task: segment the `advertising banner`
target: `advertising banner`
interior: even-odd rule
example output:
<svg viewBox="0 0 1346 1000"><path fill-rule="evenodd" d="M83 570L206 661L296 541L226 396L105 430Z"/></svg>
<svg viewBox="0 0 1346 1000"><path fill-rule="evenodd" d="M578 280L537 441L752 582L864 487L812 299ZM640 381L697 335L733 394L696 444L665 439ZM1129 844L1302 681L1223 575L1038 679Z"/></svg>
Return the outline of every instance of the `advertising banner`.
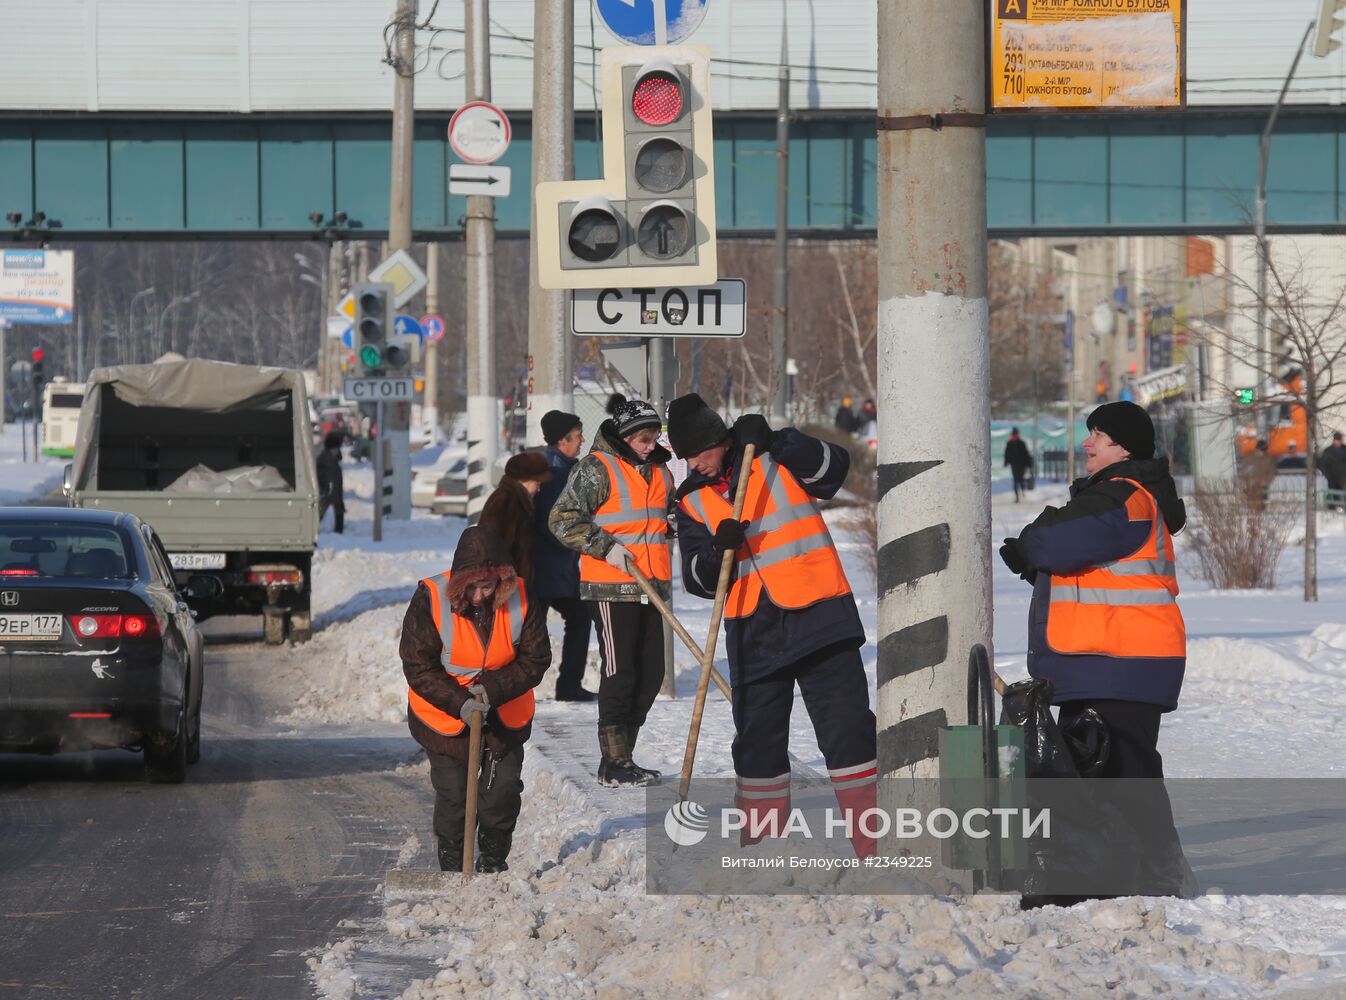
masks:
<svg viewBox="0 0 1346 1000"><path fill-rule="evenodd" d="M1183 106L1184 97L1185 0L990 0L992 21L990 81L992 109L1079 109Z"/></svg>
<svg viewBox="0 0 1346 1000"><path fill-rule="evenodd" d="M10 323L69 324L74 320L74 252L37 249L2 249L0 253L0 318Z"/></svg>

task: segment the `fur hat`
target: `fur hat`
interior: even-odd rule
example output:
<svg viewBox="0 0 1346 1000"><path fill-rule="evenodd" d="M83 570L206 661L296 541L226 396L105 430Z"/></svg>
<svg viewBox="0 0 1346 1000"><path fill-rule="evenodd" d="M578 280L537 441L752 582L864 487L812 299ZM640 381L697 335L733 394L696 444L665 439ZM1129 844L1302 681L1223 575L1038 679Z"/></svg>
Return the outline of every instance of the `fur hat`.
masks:
<svg viewBox="0 0 1346 1000"><path fill-rule="evenodd" d="M448 592L450 605L454 612L464 614L470 602L467 591L472 583L494 582L496 586L493 605L498 609L506 604L517 588L517 577L504 542L494 530L479 525L469 527L464 530L455 549Z"/></svg>
<svg viewBox="0 0 1346 1000"><path fill-rule="evenodd" d="M668 406L669 442L679 457L685 459L696 455L727 440L730 436L728 429L719 415L711 409L697 393L690 393L673 400Z"/></svg>
<svg viewBox="0 0 1346 1000"><path fill-rule="evenodd" d="M510 458L506 464L504 471L504 475L522 482L533 480L540 482L546 482L552 479L546 459L542 454L536 451L525 451Z"/></svg>
<svg viewBox="0 0 1346 1000"><path fill-rule="evenodd" d="M610 397L607 407L613 430L618 437L625 438L643 429L650 428L657 430L662 429L662 421L653 406L641 400L629 400L621 394L614 394Z"/></svg>
<svg viewBox="0 0 1346 1000"><path fill-rule="evenodd" d="M573 430L583 424L578 415L557 410L551 410L544 414L541 420L541 428L544 440L547 445L553 446Z"/></svg>
<svg viewBox="0 0 1346 1000"><path fill-rule="evenodd" d="M1117 401L1098 406L1087 419L1086 425L1090 430L1097 429L1105 433L1117 444L1126 450L1133 459L1148 460L1154 458L1155 440L1155 430L1151 418L1143 408L1131 401Z"/></svg>

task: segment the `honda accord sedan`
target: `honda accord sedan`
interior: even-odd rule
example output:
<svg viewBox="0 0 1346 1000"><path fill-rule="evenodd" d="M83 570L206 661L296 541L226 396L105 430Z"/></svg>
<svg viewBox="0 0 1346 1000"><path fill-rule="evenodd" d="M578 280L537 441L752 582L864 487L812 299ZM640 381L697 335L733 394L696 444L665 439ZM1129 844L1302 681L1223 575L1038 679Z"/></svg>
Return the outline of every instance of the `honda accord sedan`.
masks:
<svg viewBox="0 0 1346 1000"><path fill-rule="evenodd" d="M33 507L0 507L0 730L0 752L54 752L122 748L143 752L147 777L151 782L180 783L200 754L204 642L176 586L169 560L153 529L133 515L99 510Z"/></svg>

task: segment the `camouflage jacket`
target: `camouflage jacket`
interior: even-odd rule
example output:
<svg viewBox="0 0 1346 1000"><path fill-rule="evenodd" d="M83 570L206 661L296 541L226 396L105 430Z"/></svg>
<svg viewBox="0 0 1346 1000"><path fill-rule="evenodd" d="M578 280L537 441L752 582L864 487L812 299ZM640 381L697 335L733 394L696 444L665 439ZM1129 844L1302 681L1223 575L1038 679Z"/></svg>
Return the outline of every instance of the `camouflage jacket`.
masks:
<svg viewBox="0 0 1346 1000"><path fill-rule="evenodd" d="M672 456L661 446L657 446L647 462L642 463L620 437L615 436L609 419L600 426L590 452L576 463L563 490L552 508L548 523L550 530L567 547L602 560L615 542L613 538L593 521L594 512L608 499L610 491L609 475L605 464L593 453L601 452L617 458L636 468L647 482L655 471L654 466L666 463ZM579 598L591 601L640 601L644 596L638 583L600 584L580 580ZM671 583L655 581L658 591L665 600L671 600ZM670 512L673 508L675 492L670 489L668 499Z"/></svg>

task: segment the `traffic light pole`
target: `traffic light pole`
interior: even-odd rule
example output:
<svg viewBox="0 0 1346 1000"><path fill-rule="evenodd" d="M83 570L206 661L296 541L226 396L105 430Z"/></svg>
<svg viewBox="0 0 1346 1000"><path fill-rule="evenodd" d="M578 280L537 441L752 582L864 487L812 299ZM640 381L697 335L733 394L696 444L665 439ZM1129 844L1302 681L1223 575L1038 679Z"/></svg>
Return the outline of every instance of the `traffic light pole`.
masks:
<svg viewBox="0 0 1346 1000"><path fill-rule="evenodd" d="M901 800L908 778L935 776L940 729L961 720L966 708L966 665L974 643L991 648L992 628L985 124L983 45L986 10L985 0L920 0L878 4L878 362L880 371L878 499L878 762L881 804L886 809Z"/></svg>
<svg viewBox="0 0 1346 1000"><path fill-rule="evenodd" d="M494 198L479 196L467 197L466 240L466 301L468 392L468 485L467 514L470 523L476 524L492 486L500 432L496 398L496 361L494 331ZM466 7L466 97L468 101L491 101L491 86L488 0L468 0Z"/></svg>
<svg viewBox="0 0 1346 1000"><path fill-rule="evenodd" d="M786 26L782 26L782 35L778 93L776 157L777 165L774 295L772 318L772 365L773 399L771 409L772 422L780 427L788 422L788 223L789 93L790 81Z"/></svg>
<svg viewBox="0 0 1346 1000"><path fill-rule="evenodd" d="M570 180L573 176L574 68L574 27L573 0L535 0L534 24L532 177L534 182ZM533 444L542 444L541 417L551 409L573 412L573 341L567 309L570 295L565 291L543 289L539 283L538 238L533 239L530 247L529 342L527 401L527 441Z"/></svg>

